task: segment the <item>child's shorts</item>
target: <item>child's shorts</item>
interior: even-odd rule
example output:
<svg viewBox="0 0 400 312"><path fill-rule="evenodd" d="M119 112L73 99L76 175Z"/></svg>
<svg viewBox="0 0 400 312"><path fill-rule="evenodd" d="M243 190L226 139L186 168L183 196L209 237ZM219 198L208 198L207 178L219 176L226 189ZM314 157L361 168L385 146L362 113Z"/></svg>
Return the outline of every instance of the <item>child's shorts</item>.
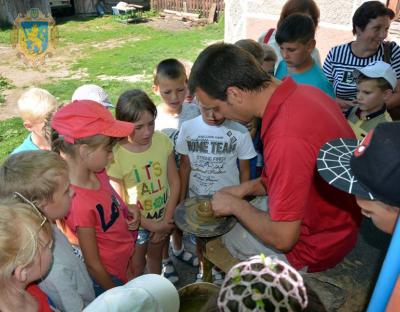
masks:
<svg viewBox="0 0 400 312"><path fill-rule="evenodd" d="M150 232L148 230L144 229L139 229L138 232L138 234L136 242L137 245L142 245L148 242L150 237Z"/></svg>
<svg viewBox="0 0 400 312"><path fill-rule="evenodd" d="M95 296L97 297L99 296L106 291L104 288L102 288L92 277L94 292L95 290ZM119 279L115 276L111 276L111 278L113 282L116 286L121 286L125 284Z"/></svg>

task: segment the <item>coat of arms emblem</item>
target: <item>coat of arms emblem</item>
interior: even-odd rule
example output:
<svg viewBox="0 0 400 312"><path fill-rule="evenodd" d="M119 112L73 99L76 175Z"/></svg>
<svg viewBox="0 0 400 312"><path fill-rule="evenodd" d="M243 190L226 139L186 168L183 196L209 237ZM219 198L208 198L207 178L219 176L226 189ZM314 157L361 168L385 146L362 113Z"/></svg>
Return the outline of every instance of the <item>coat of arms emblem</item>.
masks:
<svg viewBox="0 0 400 312"><path fill-rule="evenodd" d="M26 64L30 64L35 67L44 63L46 57L52 56L53 51L58 40L58 31L55 25L55 22L51 15L44 15L38 8L33 8L28 11L26 15L19 14L15 20L12 35L12 46L17 49L17 56L21 58Z"/></svg>

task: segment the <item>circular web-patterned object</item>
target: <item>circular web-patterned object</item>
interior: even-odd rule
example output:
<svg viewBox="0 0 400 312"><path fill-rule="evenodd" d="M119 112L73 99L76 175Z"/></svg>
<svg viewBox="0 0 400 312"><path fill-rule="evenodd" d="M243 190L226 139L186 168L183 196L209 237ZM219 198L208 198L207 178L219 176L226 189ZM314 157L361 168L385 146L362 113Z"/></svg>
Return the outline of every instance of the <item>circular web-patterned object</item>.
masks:
<svg viewBox="0 0 400 312"><path fill-rule="evenodd" d="M232 267L226 276L221 288L218 300L218 306L220 310L225 312L250 311L287 312L301 311L308 305L308 300L302 277L299 273L286 263L280 260L261 255L253 257Z"/></svg>
<svg viewBox="0 0 400 312"><path fill-rule="evenodd" d="M318 173L323 177L324 180L345 192L372 200L374 199L373 195L368 190L354 175L350 166L350 160L355 150L361 142L354 139L338 139L327 143L320 149L317 160Z"/></svg>

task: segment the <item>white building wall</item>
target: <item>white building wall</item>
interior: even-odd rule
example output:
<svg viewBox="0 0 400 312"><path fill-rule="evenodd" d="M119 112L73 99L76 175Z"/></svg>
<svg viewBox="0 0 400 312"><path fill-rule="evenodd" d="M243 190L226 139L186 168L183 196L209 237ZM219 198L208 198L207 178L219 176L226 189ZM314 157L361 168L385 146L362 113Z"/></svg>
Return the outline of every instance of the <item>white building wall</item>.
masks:
<svg viewBox="0 0 400 312"><path fill-rule="evenodd" d="M244 38L248 38L257 39L260 34L270 28L276 28L276 23L279 18L282 7L285 2L281 0L225 0L225 41L232 43ZM317 33L317 47L319 44L323 59L330 48L334 45L346 42L352 39L351 28L352 30L352 17L354 12L365 0L315 0L320 10L320 21ZM383 3L387 2L384 0L379 0Z"/></svg>

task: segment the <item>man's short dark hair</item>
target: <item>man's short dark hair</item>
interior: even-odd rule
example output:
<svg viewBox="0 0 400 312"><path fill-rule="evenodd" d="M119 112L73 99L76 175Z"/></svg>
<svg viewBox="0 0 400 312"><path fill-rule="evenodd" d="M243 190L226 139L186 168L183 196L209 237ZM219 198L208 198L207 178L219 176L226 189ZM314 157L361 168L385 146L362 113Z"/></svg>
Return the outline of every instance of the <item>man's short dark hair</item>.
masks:
<svg viewBox="0 0 400 312"><path fill-rule="evenodd" d="M395 17L395 13L391 9L386 7L384 4L379 1L367 1L362 4L355 12L352 19L353 25L353 31L354 36L356 33L356 27L360 28L363 32L370 21L371 20L381 16L388 16L391 20Z"/></svg>
<svg viewBox="0 0 400 312"><path fill-rule="evenodd" d="M243 49L232 44L218 43L210 46L203 50L197 58L192 68L189 80L189 88L191 93L195 92L197 88L201 89L211 97L220 100L225 101L227 96L226 93L228 87L234 86L245 91L260 91L266 87L271 80L270 75L263 70L261 66L251 54Z"/></svg>
<svg viewBox="0 0 400 312"><path fill-rule="evenodd" d="M299 42L305 44L311 40L315 38L315 26L313 20L308 16L304 14L296 13L285 18L278 28L275 36L276 42L280 45L284 43L291 42Z"/></svg>

